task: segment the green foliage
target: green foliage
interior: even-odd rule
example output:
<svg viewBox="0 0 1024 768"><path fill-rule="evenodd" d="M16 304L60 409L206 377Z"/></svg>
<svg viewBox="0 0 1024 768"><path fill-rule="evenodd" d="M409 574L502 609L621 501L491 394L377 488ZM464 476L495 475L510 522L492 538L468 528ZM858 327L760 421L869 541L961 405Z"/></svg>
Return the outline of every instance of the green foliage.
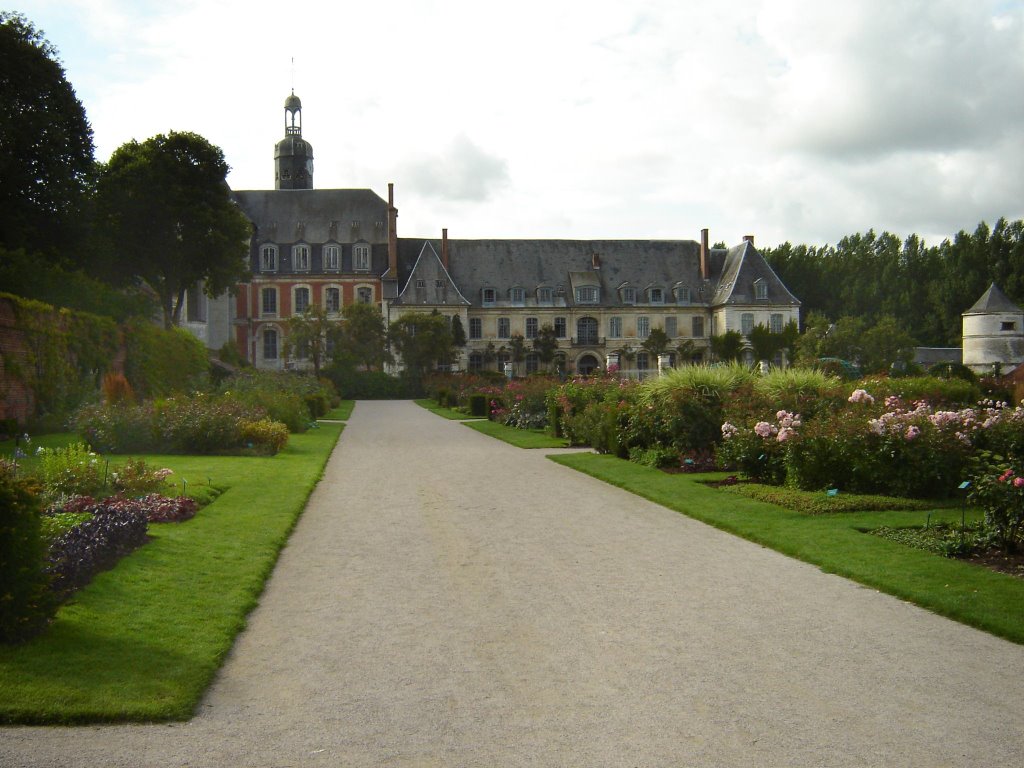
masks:
<svg viewBox="0 0 1024 768"><path fill-rule="evenodd" d="M0 459L0 586L0 643L13 643L25 640L40 631L53 615L56 605L48 589L48 580L44 573L46 544L42 536L40 522L40 502L31 483L16 476L14 465Z"/></svg>
<svg viewBox="0 0 1024 768"><path fill-rule="evenodd" d="M542 325L533 340L533 348L537 355L539 360L545 367L549 367L553 361L559 345L559 341L554 329L551 325Z"/></svg>
<svg viewBox="0 0 1024 768"><path fill-rule="evenodd" d="M83 210L94 169L93 136L83 108L59 61L57 51L23 15L5 11L0 13L0 92L5 108L0 129L0 246L10 249L24 248L53 258L65 255L82 237Z"/></svg>
<svg viewBox="0 0 1024 768"><path fill-rule="evenodd" d="M890 316L879 317L874 323L866 317L846 315L832 324L822 314L814 314L807 321L804 335L797 344L799 360L806 365L813 365L823 358L834 358L851 361L870 373L887 372L894 363L906 365L912 361L916 340L900 328L894 317Z"/></svg>
<svg viewBox="0 0 1024 768"><path fill-rule="evenodd" d="M666 352L669 348L671 340L662 328L652 328L647 337L641 344L641 348L648 352L654 358Z"/></svg>
<svg viewBox="0 0 1024 768"><path fill-rule="evenodd" d="M72 496L98 496L107 485L107 467L105 461L94 453L84 444L79 442L71 444L65 448L51 449L40 448L38 453L40 460L40 475L42 482L42 498L45 503L50 504Z"/></svg>
<svg viewBox="0 0 1024 768"><path fill-rule="evenodd" d="M290 317L286 321L287 332L284 344L284 352L287 357L293 357L300 360L308 360L312 363L314 375L319 379L321 368L328 356L328 350L336 347L341 335L341 326L338 321L328 315L325 309L317 305L311 305L304 313Z"/></svg>
<svg viewBox="0 0 1024 768"><path fill-rule="evenodd" d="M961 363L944 362L935 364L929 368L927 372L929 376L946 379L956 378L973 383L978 383L978 377L971 369Z"/></svg>
<svg viewBox="0 0 1024 768"><path fill-rule="evenodd" d="M396 377L381 371L360 371L348 366L334 363L324 373L344 398L356 400L362 399L373 400L406 399L416 396L419 391L418 383L406 377Z"/></svg>
<svg viewBox="0 0 1024 768"><path fill-rule="evenodd" d="M742 356L743 340L742 335L737 331L729 330L719 335L710 336L710 349L714 358L719 361L726 362L739 362Z"/></svg>
<svg viewBox="0 0 1024 768"><path fill-rule="evenodd" d="M102 170L97 187L97 207L102 227L115 245L109 252L113 255L112 274L144 280L158 296L166 329L179 324L186 291L201 281L208 296L217 296L249 275L245 260L252 226L232 200L226 179L229 168L220 149L195 133L172 132L142 142L130 141L116 150Z"/></svg>
<svg viewBox="0 0 1024 768"><path fill-rule="evenodd" d="M126 347L125 374L138 396L145 398L160 397L193 390L201 384L207 374L209 367L208 357L202 342L183 328L162 329L146 321L132 320L124 326L124 342Z"/></svg>
<svg viewBox="0 0 1024 768"><path fill-rule="evenodd" d="M666 400L678 391L723 401L732 393L755 381L755 376L747 367L737 363L729 365L683 365L666 372L659 377L646 380L641 384L638 396L641 403L654 405Z"/></svg>
<svg viewBox="0 0 1024 768"><path fill-rule="evenodd" d="M452 344L456 347L465 347L467 340L466 334L460 318L458 315L453 315L451 321Z"/></svg>
<svg viewBox="0 0 1024 768"><path fill-rule="evenodd" d="M986 452L979 457L975 465L968 497L970 502L981 507L984 511L986 528L991 531L999 548L1007 552L1016 552L1024 539L1024 468L1024 463L1019 456L1011 460Z"/></svg>
<svg viewBox="0 0 1024 768"><path fill-rule="evenodd" d="M753 327L749 336L749 341L754 353L754 359L758 361L771 361L775 353L783 349L786 343L785 337L781 334L772 333L769 327L762 324L758 324Z"/></svg>
<svg viewBox="0 0 1024 768"><path fill-rule="evenodd" d="M829 496L823 491L804 491L799 489L754 483L742 483L723 487L721 490L742 495L754 499L810 515L895 510L926 510L934 508L934 502L888 496L844 493Z"/></svg>
<svg viewBox="0 0 1024 768"><path fill-rule="evenodd" d="M284 449L289 439L289 429L285 424L268 418L251 421L243 420L240 424L240 438L242 443L258 455L273 455Z"/></svg>
<svg viewBox="0 0 1024 768"><path fill-rule="evenodd" d="M393 349L399 354L406 369L415 381L437 366L448 364L453 358L453 343L450 323L442 316L435 312L430 314L414 313L405 313L390 326L389 335Z"/></svg>
<svg viewBox="0 0 1024 768"><path fill-rule="evenodd" d="M486 418L488 415L488 400L487 395L480 393L474 393L469 396L469 407L470 415L475 417Z"/></svg>
<svg viewBox="0 0 1024 768"><path fill-rule="evenodd" d="M387 334L382 314L372 304L347 304L342 311L342 332L335 346L334 360L344 367L361 366L366 370L378 370L386 363L391 361L391 354L386 350Z"/></svg>

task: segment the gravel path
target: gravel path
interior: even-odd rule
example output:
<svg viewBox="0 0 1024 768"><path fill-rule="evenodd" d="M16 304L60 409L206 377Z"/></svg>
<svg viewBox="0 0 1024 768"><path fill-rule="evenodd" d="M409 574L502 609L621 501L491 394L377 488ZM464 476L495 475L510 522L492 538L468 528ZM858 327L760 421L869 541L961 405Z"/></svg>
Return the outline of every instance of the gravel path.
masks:
<svg viewBox="0 0 1024 768"><path fill-rule="evenodd" d="M1024 766L1024 648L962 626L716 530L546 460L543 452L518 450L404 402L360 402L244 633L193 721L171 725L1 729L1 766L701 766Z"/></svg>

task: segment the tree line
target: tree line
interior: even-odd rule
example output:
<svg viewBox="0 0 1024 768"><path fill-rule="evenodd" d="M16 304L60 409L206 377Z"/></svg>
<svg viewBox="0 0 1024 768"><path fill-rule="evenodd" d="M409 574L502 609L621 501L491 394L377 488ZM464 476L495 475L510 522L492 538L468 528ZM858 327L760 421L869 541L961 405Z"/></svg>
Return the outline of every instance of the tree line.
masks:
<svg viewBox="0 0 1024 768"><path fill-rule="evenodd" d="M802 301L801 316L803 327L839 322L843 319L858 318L862 332L884 322L892 329L899 330L921 346L959 346L961 334L961 313L972 306L993 281L1015 302L1024 306L1024 220L1008 221L1001 217L993 227L982 221L972 233L962 231L938 245L928 245L915 233L902 240L888 231L877 235L873 230L844 237L834 246L794 245L788 241L774 248L759 248L765 258L794 295Z"/></svg>

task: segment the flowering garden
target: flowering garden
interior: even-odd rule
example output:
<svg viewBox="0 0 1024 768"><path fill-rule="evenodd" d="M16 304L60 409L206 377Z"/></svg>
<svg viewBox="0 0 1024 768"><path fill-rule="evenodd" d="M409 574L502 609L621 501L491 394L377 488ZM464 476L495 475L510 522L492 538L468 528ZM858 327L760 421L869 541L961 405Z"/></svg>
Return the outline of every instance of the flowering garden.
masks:
<svg viewBox="0 0 1024 768"><path fill-rule="evenodd" d="M431 382L433 394L445 404L468 411L485 399L487 417L516 428L543 429L576 445L672 472L726 472L739 480L782 491L848 497L863 494L883 496L941 506L966 502L983 513L981 522L947 536L958 544L939 548L944 554L959 555L991 549L1013 554L1024 542L1024 408L1008 404L1011 396L991 383L931 377L897 378L877 377L850 384L815 370L793 369L758 375L740 366L688 366L640 383L612 376L562 381L545 377L508 381L461 376L438 377Z"/></svg>

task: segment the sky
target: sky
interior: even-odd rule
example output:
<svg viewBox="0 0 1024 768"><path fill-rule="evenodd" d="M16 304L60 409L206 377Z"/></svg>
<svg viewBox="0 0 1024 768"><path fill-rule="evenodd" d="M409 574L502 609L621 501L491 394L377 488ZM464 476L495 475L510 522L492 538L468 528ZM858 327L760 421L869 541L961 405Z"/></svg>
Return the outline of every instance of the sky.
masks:
<svg viewBox="0 0 1024 768"><path fill-rule="evenodd" d="M287 0L23 0L18 8L54 45L94 128L97 159L105 161L119 145L173 130L197 132L224 150L233 190L273 188L273 146L284 134L284 100L292 90L302 99L302 134L313 146L315 188L370 188L386 199L388 182L394 182L401 237L439 237L444 226L454 238L698 239L702 227L730 246L753 234L758 245L827 244L868 229L923 236L930 245L987 221L1024 218L1024 0L530 0L507 3L453 0Z"/></svg>

